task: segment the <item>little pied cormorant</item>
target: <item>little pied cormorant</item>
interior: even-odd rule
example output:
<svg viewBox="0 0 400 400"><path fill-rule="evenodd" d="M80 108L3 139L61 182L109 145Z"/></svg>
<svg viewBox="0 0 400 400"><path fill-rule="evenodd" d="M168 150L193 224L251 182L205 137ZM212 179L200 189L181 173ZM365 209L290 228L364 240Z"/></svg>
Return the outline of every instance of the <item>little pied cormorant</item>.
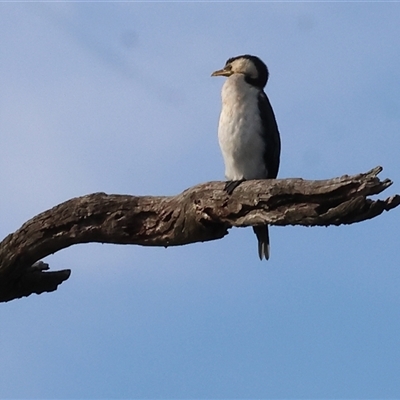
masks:
<svg viewBox="0 0 400 400"><path fill-rule="evenodd" d="M219 121L218 138L225 165L225 174L227 181L225 189L230 195L242 181L252 179L273 179L277 177L280 158L280 137L274 113L267 96L263 90L267 82L269 74L267 67L258 57L249 55L242 55L228 59L223 69L213 72L211 76L223 76L228 77L222 88L222 108ZM270 252L268 225L252 227L258 239L258 251L260 259L264 257L268 260Z"/></svg>

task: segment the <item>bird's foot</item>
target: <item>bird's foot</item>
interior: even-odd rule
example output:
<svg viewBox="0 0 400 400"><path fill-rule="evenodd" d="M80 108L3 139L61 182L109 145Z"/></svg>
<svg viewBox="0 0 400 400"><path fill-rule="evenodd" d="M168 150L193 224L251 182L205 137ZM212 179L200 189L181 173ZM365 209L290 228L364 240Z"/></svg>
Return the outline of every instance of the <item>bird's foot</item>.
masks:
<svg viewBox="0 0 400 400"><path fill-rule="evenodd" d="M227 181L225 185L224 190L229 194L227 195L231 195L236 188L245 180L243 179L241 180L237 180Z"/></svg>

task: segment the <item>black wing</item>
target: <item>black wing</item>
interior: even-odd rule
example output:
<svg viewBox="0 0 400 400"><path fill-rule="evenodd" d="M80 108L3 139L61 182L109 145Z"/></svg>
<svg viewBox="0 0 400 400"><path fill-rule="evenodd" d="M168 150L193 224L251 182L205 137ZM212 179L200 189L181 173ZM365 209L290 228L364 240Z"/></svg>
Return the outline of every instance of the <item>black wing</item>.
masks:
<svg viewBox="0 0 400 400"><path fill-rule="evenodd" d="M265 147L264 160L268 173L267 178L272 179L276 178L278 173L280 160L281 143L277 124L273 110L266 94L262 90L259 95L258 104L263 126L263 130L262 135L265 142Z"/></svg>

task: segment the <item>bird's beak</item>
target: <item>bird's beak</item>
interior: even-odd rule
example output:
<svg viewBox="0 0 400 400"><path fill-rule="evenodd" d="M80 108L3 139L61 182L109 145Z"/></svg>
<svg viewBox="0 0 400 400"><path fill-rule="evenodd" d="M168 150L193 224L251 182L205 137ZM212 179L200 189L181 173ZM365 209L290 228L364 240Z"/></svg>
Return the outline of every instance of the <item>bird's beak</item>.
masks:
<svg viewBox="0 0 400 400"><path fill-rule="evenodd" d="M211 77L218 76L224 76L228 77L228 76L232 75L232 71L227 69L222 69L220 70L214 71L211 75Z"/></svg>

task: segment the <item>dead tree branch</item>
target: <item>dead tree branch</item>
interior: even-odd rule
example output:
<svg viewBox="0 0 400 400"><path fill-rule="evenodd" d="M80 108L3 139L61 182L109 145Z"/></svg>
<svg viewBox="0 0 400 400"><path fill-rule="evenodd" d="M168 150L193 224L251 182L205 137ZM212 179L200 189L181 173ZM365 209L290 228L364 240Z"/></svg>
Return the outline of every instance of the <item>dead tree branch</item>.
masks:
<svg viewBox="0 0 400 400"><path fill-rule="evenodd" d="M372 218L399 205L400 196L396 195L384 200L370 200L368 196L379 194L393 183L387 179L382 181L376 176L383 170L380 166L366 173L327 180L312 181L293 179L248 181L243 183L229 197L224 190L224 182L210 182L195 186L176 196L167 197L112 195L96 193L69 200L32 218L14 233L7 236L0 244L0 301L7 301L32 294L53 291L70 276L70 270L48 271L48 265L38 260L74 244L92 242L122 244L135 244L147 246L173 246L223 238L231 227L243 227L261 224L319 226L350 224Z"/></svg>

